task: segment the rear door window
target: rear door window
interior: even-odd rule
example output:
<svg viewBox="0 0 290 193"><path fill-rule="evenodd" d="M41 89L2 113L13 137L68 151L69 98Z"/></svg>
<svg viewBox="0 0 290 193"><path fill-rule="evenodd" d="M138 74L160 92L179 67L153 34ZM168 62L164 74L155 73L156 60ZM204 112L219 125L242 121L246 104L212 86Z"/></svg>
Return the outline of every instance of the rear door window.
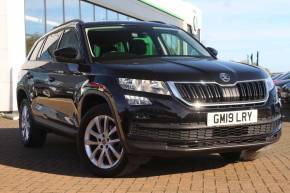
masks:
<svg viewBox="0 0 290 193"><path fill-rule="evenodd" d="M41 53L39 57L39 60L52 61L54 60L53 53L57 47L58 45L58 43L62 33L62 31L59 32L51 34L48 36Z"/></svg>

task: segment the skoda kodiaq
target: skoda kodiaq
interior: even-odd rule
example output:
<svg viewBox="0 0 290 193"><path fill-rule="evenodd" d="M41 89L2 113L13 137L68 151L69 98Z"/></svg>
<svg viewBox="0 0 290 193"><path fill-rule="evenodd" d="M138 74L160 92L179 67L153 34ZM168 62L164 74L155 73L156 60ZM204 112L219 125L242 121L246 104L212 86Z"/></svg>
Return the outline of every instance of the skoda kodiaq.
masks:
<svg viewBox="0 0 290 193"><path fill-rule="evenodd" d="M17 97L20 116L20 133L23 144L28 147L38 147L44 144L47 133L52 132L75 138L80 155L86 166L99 176L113 176L120 175L138 163L144 161L144 157L190 155L201 153L219 153L224 159L239 160L245 151L249 155L254 155L257 150L278 140L281 133L281 120L280 103L273 81L265 71L255 66L218 60L216 49L206 47L188 33L177 27L156 22L99 22L87 23L76 20L65 23L55 28L36 42L20 72L20 78L17 88Z"/></svg>

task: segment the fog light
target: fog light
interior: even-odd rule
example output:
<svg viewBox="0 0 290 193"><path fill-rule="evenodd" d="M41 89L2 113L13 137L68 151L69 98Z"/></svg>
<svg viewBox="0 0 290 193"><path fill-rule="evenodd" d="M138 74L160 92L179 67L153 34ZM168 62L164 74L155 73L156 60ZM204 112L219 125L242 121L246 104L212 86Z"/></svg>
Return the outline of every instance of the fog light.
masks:
<svg viewBox="0 0 290 193"><path fill-rule="evenodd" d="M150 100L148 98L144 97L135 96L129 95L125 95L125 99L126 99L129 105L150 105L152 104Z"/></svg>

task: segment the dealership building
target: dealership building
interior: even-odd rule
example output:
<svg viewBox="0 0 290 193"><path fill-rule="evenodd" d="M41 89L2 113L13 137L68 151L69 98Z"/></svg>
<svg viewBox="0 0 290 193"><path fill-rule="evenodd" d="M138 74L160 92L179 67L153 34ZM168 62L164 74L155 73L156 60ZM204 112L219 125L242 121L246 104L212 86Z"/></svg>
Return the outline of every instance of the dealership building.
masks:
<svg viewBox="0 0 290 193"><path fill-rule="evenodd" d="M99 21L159 21L178 26L191 33L200 40L201 24L201 14L200 10L192 5L181 0L89 0L1 0L0 3L0 91L0 112L8 112L17 110L16 98L15 94L16 86L18 79L18 72L20 67L25 61L26 56L35 41L44 34L49 31L55 26L73 19L82 19L84 22Z"/></svg>

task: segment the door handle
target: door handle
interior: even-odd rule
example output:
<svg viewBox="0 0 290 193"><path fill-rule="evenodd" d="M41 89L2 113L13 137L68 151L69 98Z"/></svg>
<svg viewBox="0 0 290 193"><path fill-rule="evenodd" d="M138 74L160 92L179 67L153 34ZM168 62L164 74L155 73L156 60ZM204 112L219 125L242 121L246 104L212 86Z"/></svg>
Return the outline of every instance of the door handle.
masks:
<svg viewBox="0 0 290 193"><path fill-rule="evenodd" d="M54 82L55 80L55 78L54 77L50 77L48 78L49 82Z"/></svg>

